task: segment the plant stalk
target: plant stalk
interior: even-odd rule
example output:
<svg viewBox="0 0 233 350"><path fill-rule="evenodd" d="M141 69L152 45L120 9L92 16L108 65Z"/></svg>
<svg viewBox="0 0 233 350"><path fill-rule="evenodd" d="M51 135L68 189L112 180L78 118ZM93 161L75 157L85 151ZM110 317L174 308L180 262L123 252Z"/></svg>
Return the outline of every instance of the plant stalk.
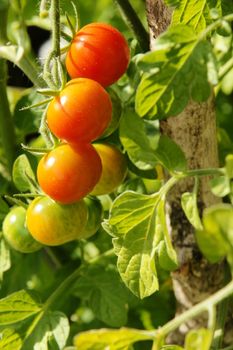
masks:
<svg viewBox="0 0 233 350"><path fill-rule="evenodd" d="M28 330L26 335L24 339L24 343L26 341L35 329L40 320L42 319L45 313L51 306L56 300L62 297L64 298L64 295L68 296L71 289L70 287L73 282L77 279L80 274L88 265L93 264L98 261L105 257L112 256L114 252L113 249L112 249L105 252L97 257L90 260L89 262L85 263L79 267L63 281L59 287L50 295L43 306L43 307L40 313L36 316Z"/></svg>
<svg viewBox="0 0 233 350"><path fill-rule="evenodd" d="M198 316L202 313L206 311L208 312L214 306L228 297L233 294L233 281L227 284L227 285L217 292L205 300L194 306L190 309L186 311L182 314L176 317L172 320L170 321L162 327L157 331L155 331L155 336L159 331L159 333L164 335L165 336L176 329L182 324L186 322L190 319L194 318Z"/></svg>
<svg viewBox="0 0 233 350"><path fill-rule="evenodd" d="M6 88L7 86L7 68L6 61L0 58L0 133L1 141L7 163L7 170L10 178L14 159L15 155L15 137L14 126L9 106Z"/></svg>
<svg viewBox="0 0 233 350"><path fill-rule="evenodd" d="M116 0L116 1L124 16L125 17L128 24L132 30L143 52L145 52L149 51L150 46L149 45L149 35L148 33L145 29L137 14L132 6L128 0Z"/></svg>
<svg viewBox="0 0 233 350"><path fill-rule="evenodd" d="M52 35L52 49L55 57L60 57L60 0L51 0L51 15Z"/></svg>

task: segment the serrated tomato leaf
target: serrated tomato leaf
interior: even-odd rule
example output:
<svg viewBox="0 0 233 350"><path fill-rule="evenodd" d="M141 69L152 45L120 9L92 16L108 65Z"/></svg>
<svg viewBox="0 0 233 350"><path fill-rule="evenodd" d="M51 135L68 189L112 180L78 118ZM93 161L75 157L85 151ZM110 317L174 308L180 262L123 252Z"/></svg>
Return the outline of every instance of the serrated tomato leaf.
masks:
<svg viewBox="0 0 233 350"><path fill-rule="evenodd" d="M150 135L147 131L148 124L138 116L133 109L127 109L121 119L119 133L120 139L124 147L127 152L130 159L138 168L143 170L150 169L155 166L158 162L155 152L158 142L159 136L158 125L150 125ZM151 140L151 134L153 134L153 140Z"/></svg>
<svg viewBox="0 0 233 350"><path fill-rule="evenodd" d="M172 25L176 25L180 23L186 24L194 28L195 32L200 32L205 29L207 25L208 25L212 22L211 13L211 9L216 8L220 17L222 13L221 6L221 0L180 0L178 5L174 11L172 17Z"/></svg>
<svg viewBox="0 0 233 350"><path fill-rule="evenodd" d="M208 208L204 210L203 215L203 230L196 230L196 238L198 245L200 249L204 255L209 261L213 263L217 262L225 256L229 259L233 259L233 207L228 204L219 204Z"/></svg>
<svg viewBox="0 0 233 350"><path fill-rule="evenodd" d="M214 57L210 44L206 41L199 41L192 27L182 25L181 24L171 28L155 40L154 51L142 55L138 60L138 67L144 72L136 93L135 107L137 112L141 117L145 117L151 119L163 119L172 116L178 115L185 107L190 99L200 102L204 101L210 96L210 83L217 84L217 71Z"/></svg>
<svg viewBox="0 0 233 350"><path fill-rule="evenodd" d="M36 181L35 178L32 168L28 159L26 155L22 153L15 161L13 166L13 170L12 174L14 183L15 185L18 189L19 190L23 192L28 191L28 190L33 192L34 191L34 187L32 183L34 181Z"/></svg>
<svg viewBox="0 0 233 350"><path fill-rule="evenodd" d="M123 328L122 329L116 330L107 329L93 330L85 332L79 333L74 339L74 343L76 347L80 350L101 350L105 349L118 350L128 350L130 345L136 342L146 340L151 340L152 338L149 332L135 329Z"/></svg>
<svg viewBox="0 0 233 350"><path fill-rule="evenodd" d="M36 314L41 311L41 307L27 291L22 290L17 292L13 293L6 297L0 300L0 325L7 325L16 323L26 319L31 316Z"/></svg>
<svg viewBox="0 0 233 350"><path fill-rule="evenodd" d="M22 339L20 335L17 333L16 333L14 329L8 328L6 329L4 329L0 334L0 350L21 350L22 343Z"/></svg>
<svg viewBox="0 0 233 350"><path fill-rule="evenodd" d="M163 255L164 258L166 253L166 268L170 270L174 269L177 265L176 254L172 246L168 232L165 216L165 203L159 193L151 195L146 195L128 191L117 197L111 208L109 219L104 224L105 229L113 236L113 245L118 259L116 264L122 279L129 289L137 296L141 298L145 298L155 292L159 287L156 266L156 257L159 253L159 243L164 240Z"/></svg>
<svg viewBox="0 0 233 350"><path fill-rule="evenodd" d="M170 171L181 171L186 169L187 165L185 156L182 150L175 142L165 135L160 135L158 129L158 125L154 124L157 121L149 121L143 120L132 110L127 110L121 120L120 127L120 139L132 163L138 168L144 170L154 168L158 163L161 164Z"/></svg>
<svg viewBox="0 0 233 350"><path fill-rule="evenodd" d="M89 306L93 311L97 318L101 320L110 326L115 327L120 327L126 324L127 318L127 290L119 277L119 275L115 269L98 265L90 265L77 280L74 287L74 294L87 301Z"/></svg>
<svg viewBox="0 0 233 350"><path fill-rule="evenodd" d="M61 312L57 311L48 311L43 315L30 335L26 339L23 343L22 350L33 349L38 349L48 350L52 348L56 348L57 349L62 350L66 344L69 333L70 328L68 319L67 319L66 315ZM52 347L51 344L55 344Z"/></svg>
<svg viewBox="0 0 233 350"><path fill-rule="evenodd" d="M182 150L179 145L178 145L171 139L167 136L165 135L161 135L160 140L159 138L158 146L155 152L156 157L159 163L161 164L167 169L172 172L175 171L182 171L186 170L187 166L187 163L186 158Z"/></svg>
<svg viewBox="0 0 233 350"><path fill-rule="evenodd" d="M115 252L118 258L117 262L117 266L122 279L131 291L138 297L143 298L150 295L158 289L158 281L154 257L153 243L155 238L156 209L158 198L129 191L127 191L116 199L113 204L110 214L109 220L107 221L108 229L114 237L113 241Z"/></svg>

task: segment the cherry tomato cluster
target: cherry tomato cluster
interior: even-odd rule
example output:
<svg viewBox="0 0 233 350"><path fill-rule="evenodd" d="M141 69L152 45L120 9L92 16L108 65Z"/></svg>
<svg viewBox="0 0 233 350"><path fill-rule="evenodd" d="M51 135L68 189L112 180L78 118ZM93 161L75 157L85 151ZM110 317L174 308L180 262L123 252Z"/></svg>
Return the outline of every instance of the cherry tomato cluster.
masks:
<svg viewBox="0 0 233 350"><path fill-rule="evenodd" d="M110 123L112 115L112 105L110 96L104 88L118 80L126 70L129 62L129 50L126 40L118 30L109 25L101 23L92 23L84 27L76 33L66 57L66 68L72 79L68 82L63 90L50 102L47 113L47 120L48 126L53 134L66 143L61 145L42 158L39 164L37 174L39 183L44 192L53 199L64 204L71 204L81 199L93 190L101 178L103 163L98 152L98 147L94 148L91 143L102 135Z"/></svg>
<svg viewBox="0 0 233 350"><path fill-rule="evenodd" d="M38 181L41 188L47 196L39 197L31 202L27 210L22 207L15 207L9 212L4 221L3 228L4 235L9 244L16 250L25 253L33 252L40 249L44 245L59 245L80 238L88 238L96 232L101 221L102 207L99 201L92 198L85 198L88 193L94 196L105 194L114 191L124 179L127 168L125 159L122 153L114 146L100 143L91 144L96 140L107 130L112 118L112 104L110 96L104 87L114 83L123 75L127 68L129 61L129 50L126 40L118 30L109 25L101 23L93 23L87 25L77 32L70 46L66 59L66 67L71 79L64 88L50 103L47 110L47 124L52 133L61 140L61 144L43 156L38 165L37 172Z"/></svg>

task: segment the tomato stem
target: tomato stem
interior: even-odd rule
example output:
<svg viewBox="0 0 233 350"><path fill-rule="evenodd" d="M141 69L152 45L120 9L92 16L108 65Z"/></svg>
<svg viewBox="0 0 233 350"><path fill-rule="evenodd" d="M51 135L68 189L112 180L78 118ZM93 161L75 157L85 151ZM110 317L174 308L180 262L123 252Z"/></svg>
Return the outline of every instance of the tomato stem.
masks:
<svg viewBox="0 0 233 350"><path fill-rule="evenodd" d="M158 333L164 336L165 336L176 329L182 324L186 322L190 319L194 318L198 316L202 313L206 311L209 312L209 311L211 307L215 307L215 305L227 298L231 295L233 294L233 281L227 284L227 285L217 292L208 298L201 302L197 304L190 309L178 316L173 319L160 328L157 332L155 329L154 334L156 339L158 337Z"/></svg>
<svg viewBox="0 0 233 350"><path fill-rule="evenodd" d="M52 47L55 57L60 57L60 0L51 0L51 14L52 34Z"/></svg>
<svg viewBox="0 0 233 350"><path fill-rule="evenodd" d="M116 0L117 3L124 16L125 17L128 24L132 30L143 52L147 52L150 48L149 43L149 35L147 31L145 29L136 12L128 0Z"/></svg>
<svg viewBox="0 0 233 350"><path fill-rule="evenodd" d="M62 296L64 300L64 296L68 296L71 290L70 286L77 280L77 278L80 274L89 264L93 264L98 261L106 257L111 256L114 254L113 248L96 257L94 258L79 267L64 280L59 286L48 298L43 306L43 307L42 311L38 314L32 322L31 325L28 330L24 339L24 343L26 341L36 328L37 325L44 315L54 302L56 302Z"/></svg>
<svg viewBox="0 0 233 350"><path fill-rule="evenodd" d="M43 76L46 81L51 88L58 89L62 84L59 74L59 68L58 66L60 62L60 53L61 55L60 44L61 31L60 24L60 0L51 0L50 12L50 16L52 31L52 49L47 58L44 65Z"/></svg>
<svg viewBox="0 0 233 350"><path fill-rule="evenodd" d="M61 262L59 260L54 253L51 247L44 247L44 250L46 254L47 254L53 265L55 269L61 268L62 266Z"/></svg>
<svg viewBox="0 0 233 350"><path fill-rule="evenodd" d="M4 150L4 155L6 159L7 163L7 170L9 178L11 178L11 172L14 159L15 155L15 135L14 126L11 115L7 94L6 88L7 80L7 68L5 59L0 59L0 94L1 98L0 119L0 134L2 146Z"/></svg>

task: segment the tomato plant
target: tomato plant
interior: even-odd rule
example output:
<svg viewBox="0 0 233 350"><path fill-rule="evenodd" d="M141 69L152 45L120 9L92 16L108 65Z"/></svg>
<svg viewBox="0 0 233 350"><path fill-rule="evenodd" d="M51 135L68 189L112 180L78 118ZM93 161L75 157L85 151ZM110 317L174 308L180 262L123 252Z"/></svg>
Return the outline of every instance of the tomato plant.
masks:
<svg viewBox="0 0 233 350"><path fill-rule="evenodd" d="M112 105L110 97L103 87L95 81L87 78L77 78L68 82L63 90L50 102L47 113L47 121L50 129L58 138L72 143L89 142L98 138L104 132L111 120L112 112Z"/></svg>
<svg viewBox="0 0 233 350"><path fill-rule="evenodd" d="M72 203L86 196L94 187L100 178L102 169L101 161L99 155L91 144L80 144L72 145L64 144L57 147L42 158L38 164L37 173L38 181L42 189L48 196L61 203Z"/></svg>
<svg viewBox="0 0 233 350"><path fill-rule="evenodd" d="M77 0L0 0L0 223L2 227L0 234L0 349L25 350L49 349L66 350L118 349L153 350L231 350L233 342L231 300L233 293L233 121L232 117L233 85L233 3L225 0L114 0ZM38 249L30 254L21 254L28 233ZM42 38L49 39L40 49Z"/></svg>
<svg viewBox="0 0 233 350"><path fill-rule="evenodd" d="M105 194L110 193L117 189L117 188L123 181L126 175L127 169L127 165L125 157L115 146L108 144L103 144L97 143L93 145L101 158L102 166L102 173L100 178L98 182L95 186L91 193L91 194L96 196Z"/></svg>
<svg viewBox="0 0 233 350"><path fill-rule="evenodd" d="M26 217L26 222L28 229L35 240L45 245L52 246L60 245L70 241L82 238L82 234L86 224L87 218L87 207L83 200L77 202L73 204L66 205L62 205L47 197L38 197L31 202L27 210Z"/></svg>
<svg viewBox="0 0 233 350"><path fill-rule="evenodd" d="M15 250L22 253L32 253L42 248L42 245L37 242L32 236L28 230L26 224L26 209L22 207L13 207L10 211L6 216L3 223L3 234L5 238L11 247Z"/></svg>
<svg viewBox="0 0 233 350"><path fill-rule="evenodd" d="M110 25L103 23L91 23L80 29L76 34L72 42L66 58L66 66L69 73L72 78L79 77L86 77L97 81L104 86L110 85L117 81L125 72L129 62L130 54L128 45L122 34L115 28Z"/></svg>

